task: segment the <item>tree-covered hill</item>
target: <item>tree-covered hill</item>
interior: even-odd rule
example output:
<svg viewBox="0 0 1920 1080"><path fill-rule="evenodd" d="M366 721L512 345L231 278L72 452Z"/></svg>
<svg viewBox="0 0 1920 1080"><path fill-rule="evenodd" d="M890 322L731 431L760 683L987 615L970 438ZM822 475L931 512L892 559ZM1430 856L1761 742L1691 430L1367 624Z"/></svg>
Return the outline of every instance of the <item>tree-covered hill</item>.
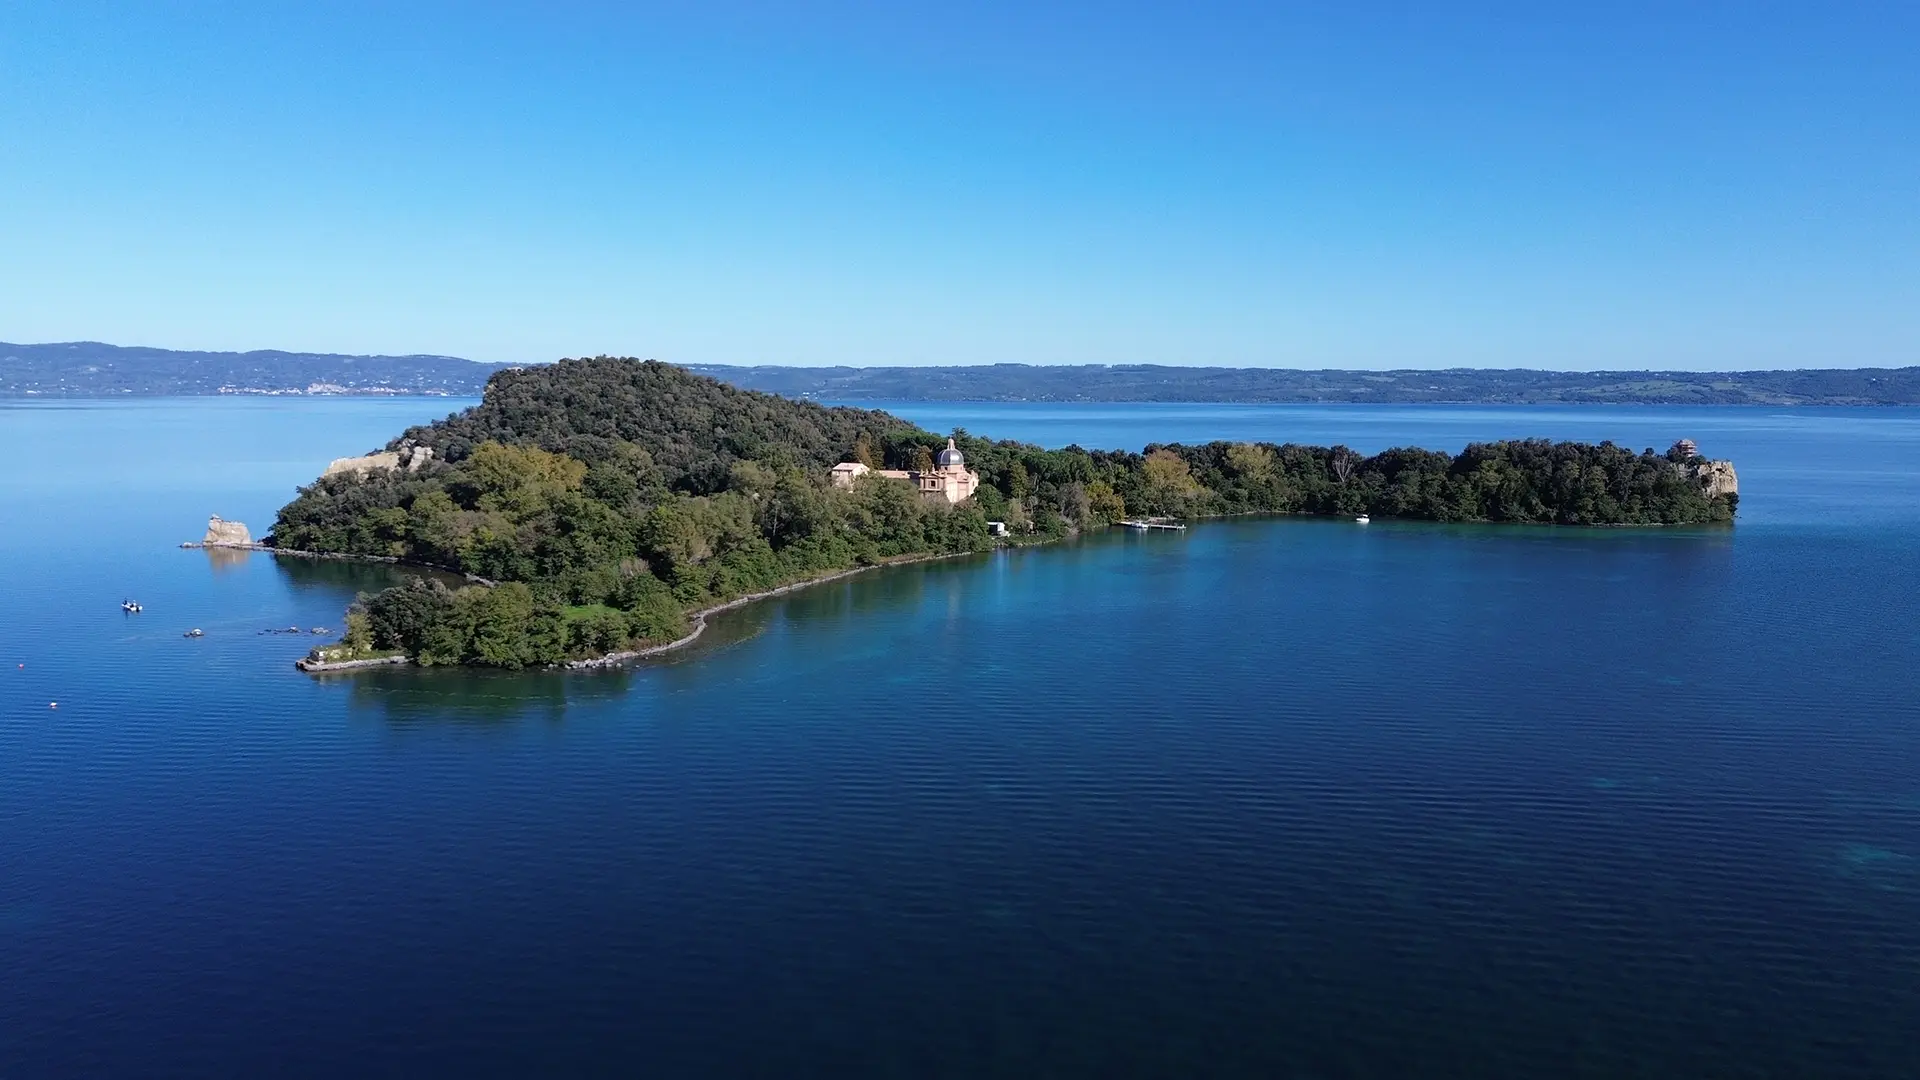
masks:
<svg viewBox="0 0 1920 1080"><path fill-rule="evenodd" d="M1873 405L1920 405L1920 367L1729 371L1453 369L1350 370L1279 367L1242 368L1140 364L1033 365L983 364L922 367L697 366L692 369L735 386L795 397L849 402L934 400L1135 402ZM279 351L205 352L65 341L51 344L0 344L0 397L90 397L132 395L371 393L474 395L501 366L442 356L358 356Z"/></svg>
<svg viewBox="0 0 1920 1080"><path fill-rule="evenodd" d="M324 354L280 351L216 352L116 346L97 342L65 342L48 344L0 344L0 397L189 396L227 394L412 394L467 397L479 393L488 377L505 366L436 355L389 356Z"/></svg>
<svg viewBox="0 0 1920 1080"><path fill-rule="evenodd" d="M824 469L845 458L862 433L875 442L916 431L914 425L884 412L837 408L740 389L665 363L599 357L499 372L489 381L482 404L441 421L410 430L388 445L395 448L408 440L434 448L441 458L457 462L486 440L527 445L589 461L605 458L620 443L643 449L671 487L698 492L724 489L733 463L748 460Z"/></svg>
<svg viewBox="0 0 1920 1080"><path fill-rule="evenodd" d="M831 486L827 468L843 459L899 468L924 467L945 439L883 412L827 407L738 389L668 364L598 357L496 374L481 405L395 438L390 447L429 446L436 452L423 468L341 472L317 480L281 510L268 542L287 549L383 557L454 569L494 583L452 591L424 582L366 598L349 616L349 638L322 658L349 659L402 652L422 663L542 664L680 637L692 609L844 569L912 556L986 550L996 544L1041 541L1111 524L1130 514L1193 518L1236 513L1368 514L1435 520L1568 524L1682 524L1730 521L1738 503L1713 472L1679 446L1665 454L1601 445L1523 441L1471 445L1459 454L1400 448L1367 457L1348 448L1255 443L1148 446L1143 452L1054 449L952 433L982 485L958 507L924 498L905 481L868 474L850 489ZM1005 523L1007 537L993 535L988 522Z"/></svg>

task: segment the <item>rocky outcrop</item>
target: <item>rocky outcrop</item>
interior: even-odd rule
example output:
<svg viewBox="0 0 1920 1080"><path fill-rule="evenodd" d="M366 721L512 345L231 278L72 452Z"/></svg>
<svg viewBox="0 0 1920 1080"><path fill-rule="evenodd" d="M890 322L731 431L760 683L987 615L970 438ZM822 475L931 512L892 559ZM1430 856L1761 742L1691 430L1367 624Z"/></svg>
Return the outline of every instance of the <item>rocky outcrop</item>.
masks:
<svg viewBox="0 0 1920 1080"><path fill-rule="evenodd" d="M379 469L413 472L423 468L434 456L434 449L407 441L397 450L383 451L363 456L334 459L323 473L323 477L344 474L363 476Z"/></svg>
<svg viewBox="0 0 1920 1080"><path fill-rule="evenodd" d="M356 670L377 667L408 664L410 660L404 655L392 655L365 659L342 661L323 661L311 657L294 661L296 668L309 673L318 673Z"/></svg>
<svg viewBox="0 0 1920 1080"><path fill-rule="evenodd" d="M1737 476L1731 461L1698 459L1689 463L1695 480L1700 484L1703 494L1709 498L1738 494L1738 483Z"/></svg>
<svg viewBox="0 0 1920 1080"><path fill-rule="evenodd" d="M1709 499L1725 495L1738 496L1737 476L1730 460L1708 460L1699 456L1697 445L1693 439L1681 438L1668 451L1668 459L1675 462L1699 485L1702 492Z"/></svg>
<svg viewBox="0 0 1920 1080"><path fill-rule="evenodd" d="M211 515L206 533L202 542L203 546L226 547L252 546L253 542L249 529L245 524L235 521L228 521L217 515Z"/></svg>

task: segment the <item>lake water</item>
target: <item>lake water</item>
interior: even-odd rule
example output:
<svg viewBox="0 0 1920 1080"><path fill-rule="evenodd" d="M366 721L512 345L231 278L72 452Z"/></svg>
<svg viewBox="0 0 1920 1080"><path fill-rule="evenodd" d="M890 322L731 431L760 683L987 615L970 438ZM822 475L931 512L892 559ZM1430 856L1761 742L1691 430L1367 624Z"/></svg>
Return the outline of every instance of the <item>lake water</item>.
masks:
<svg viewBox="0 0 1920 1080"><path fill-rule="evenodd" d="M0 405L0 1047L0 1077L555 1075L913 1077L1903 1077L1920 1068L1920 410L898 405L925 426L1091 447L1222 437L1457 448L1469 439L1542 435L1661 447L1684 435L1740 467L1742 520L1730 530L1586 531L1307 520L1245 520L884 571L724 616L696 649L627 671L571 675L393 671L315 680L289 666L314 642L261 629L328 626L387 570L177 549L216 511L264 531L297 482L449 407L445 400L213 400Z"/></svg>

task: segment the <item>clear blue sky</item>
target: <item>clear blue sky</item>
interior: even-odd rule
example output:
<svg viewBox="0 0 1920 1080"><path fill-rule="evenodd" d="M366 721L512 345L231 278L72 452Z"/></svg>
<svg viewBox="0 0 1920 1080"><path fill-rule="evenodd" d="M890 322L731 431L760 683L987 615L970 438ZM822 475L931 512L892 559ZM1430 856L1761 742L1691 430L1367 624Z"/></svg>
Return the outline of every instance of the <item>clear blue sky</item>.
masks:
<svg viewBox="0 0 1920 1080"><path fill-rule="evenodd" d="M95 340L192 348L448 353L501 361L606 352L699 363L1138 362L1297 366L1780 367L1920 364L1920 3L1170 3L814 4L128 3L14 0L0 8L0 341Z"/></svg>

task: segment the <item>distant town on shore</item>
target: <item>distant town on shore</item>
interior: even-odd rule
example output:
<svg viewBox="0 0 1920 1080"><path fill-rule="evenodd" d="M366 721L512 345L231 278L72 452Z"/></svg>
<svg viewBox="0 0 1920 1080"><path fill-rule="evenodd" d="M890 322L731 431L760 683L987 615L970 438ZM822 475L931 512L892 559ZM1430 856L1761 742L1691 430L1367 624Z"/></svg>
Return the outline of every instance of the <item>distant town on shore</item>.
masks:
<svg viewBox="0 0 1920 1080"><path fill-rule="evenodd" d="M686 365L689 369L739 387L801 398L834 401L1137 402L1431 404L1649 404L1832 406L1920 404L1920 367L1771 370L1717 372L1626 370L1580 372L1520 369L1313 370L1283 367L1234 368L1157 365L1063 365L983 364L923 367L818 367ZM77 398L122 396L305 395L421 395L478 397L495 371L523 365L477 362L444 355L345 355L279 351L209 352L72 342L32 345L0 343L0 398Z"/></svg>

